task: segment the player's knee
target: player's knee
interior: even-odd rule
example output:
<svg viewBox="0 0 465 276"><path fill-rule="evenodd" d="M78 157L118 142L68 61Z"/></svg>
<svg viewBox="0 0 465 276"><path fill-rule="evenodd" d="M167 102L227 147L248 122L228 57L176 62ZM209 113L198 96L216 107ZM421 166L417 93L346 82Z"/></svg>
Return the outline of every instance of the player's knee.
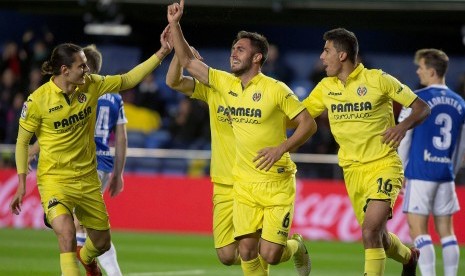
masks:
<svg viewBox="0 0 465 276"><path fill-rule="evenodd" d="M227 266L230 266L236 264L240 264L240 262L239 253L236 245L235 244L231 244L220 248L217 248L216 250L219 261L223 264Z"/></svg>
<svg viewBox="0 0 465 276"><path fill-rule="evenodd" d="M281 258L281 254L278 254L278 252L272 252L269 254L265 254L261 255L261 256L265 262L271 265L276 265L280 263Z"/></svg>
<svg viewBox="0 0 465 276"><path fill-rule="evenodd" d="M99 238L95 241L94 240L92 241L95 248L102 254L110 249L111 245L111 241L109 236L107 237L104 236Z"/></svg>
<svg viewBox="0 0 465 276"><path fill-rule="evenodd" d="M362 227L362 238L365 245L369 245L369 244L382 242L382 231L378 230L380 229L369 227Z"/></svg>
<svg viewBox="0 0 465 276"><path fill-rule="evenodd" d="M234 265L236 262L237 257L235 256L219 255L218 253L218 258L220 262L224 265L229 266Z"/></svg>

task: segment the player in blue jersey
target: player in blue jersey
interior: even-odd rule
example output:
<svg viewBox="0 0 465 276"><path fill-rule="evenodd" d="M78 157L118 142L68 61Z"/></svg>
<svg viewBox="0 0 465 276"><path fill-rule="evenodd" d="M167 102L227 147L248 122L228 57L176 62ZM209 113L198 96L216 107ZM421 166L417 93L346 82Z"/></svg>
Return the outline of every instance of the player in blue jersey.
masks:
<svg viewBox="0 0 465 276"><path fill-rule="evenodd" d="M465 141L464 135L465 119L465 101L457 94L448 88L445 83L445 76L448 66L449 59L445 53L436 49L421 49L415 53L415 62L418 66L417 73L421 84L427 87L415 91L420 98L427 102L431 109L431 114L422 124L407 132L398 149L405 167L406 189L403 205L403 210L407 215L410 233L415 245L420 251L419 266L422 275L436 275L435 268L435 254L431 237L428 231L428 218L431 213L434 218L435 228L441 239L444 268L444 275L448 276L457 275L459 256L459 249L453 227L452 215L460 209L455 189L454 179L464 157ZM410 113L410 109L403 109L399 116L399 121L404 120Z"/></svg>

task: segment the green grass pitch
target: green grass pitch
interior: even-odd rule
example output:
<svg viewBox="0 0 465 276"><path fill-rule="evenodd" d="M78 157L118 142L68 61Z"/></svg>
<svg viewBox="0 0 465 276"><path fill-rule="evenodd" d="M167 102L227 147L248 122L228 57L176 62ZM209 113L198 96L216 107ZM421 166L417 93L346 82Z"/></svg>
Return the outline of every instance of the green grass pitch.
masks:
<svg viewBox="0 0 465 276"><path fill-rule="evenodd" d="M133 276L168 276L199 275L203 276L236 275L242 275L241 271L239 266L226 267L217 260L211 236L130 232L113 231L112 235L115 246L117 250L119 262L124 275ZM2 228L0 232L0 275L60 275L58 246L55 236L51 230L16 229ZM321 241L306 241L312 260L312 275L330 276L351 275L358 276L363 274L363 248L361 243L348 243ZM283 276L296 275L292 261L276 266L272 266L270 275ZM386 276L400 275L401 265L389 259L386 264ZM443 275L440 248L437 247L437 276ZM465 263L464 258L465 248L461 247L461 262L458 275L465 275Z"/></svg>

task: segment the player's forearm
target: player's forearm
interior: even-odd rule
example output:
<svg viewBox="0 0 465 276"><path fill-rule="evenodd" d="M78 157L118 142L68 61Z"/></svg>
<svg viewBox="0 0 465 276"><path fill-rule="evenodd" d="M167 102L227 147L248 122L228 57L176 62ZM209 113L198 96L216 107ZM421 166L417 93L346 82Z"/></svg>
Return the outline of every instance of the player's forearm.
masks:
<svg viewBox="0 0 465 276"><path fill-rule="evenodd" d="M18 175L23 174L27 174L28 170L28 165L27 161L28 159L29 141L30 141L33 135L33 133L27 131L20 126L18 130L18 135L16 145L16 149L15 158L17 170Z"/></svg>
<svg viewBox="0 0 465 276"><path fill-rule="evenodd" d="M115 155L114 174L120 176L121 176L124 170L125 162L126 162L127 142L127 135L125 125L118 125L116 131L117 131L116 136L115 151Z"/></svg>
<svg viewBox="0 0 465 276"><path fill-rule="evenodd" d="M431 112L430 108L429 107L422 99L418 98L417 98L410 106L412 110L410 115L404 120L400 123L398 124L401 125L405 130L411 129L416 126L420 124L428 117Z"/></svg>
<svg viewBox="0 0 465 276"><path fill-rule="evenodd" d="M171 34L173 41L173 46L175 50L175 54L178 58L179 62L181 66L182 67L187 69L190 63L195 57L192 52L189 45L185 39L182 32L180 24L177 22L171 22L170 25Z"/></svg>
<svg viewBox="0 0 465 276"><path fill-rule="evenodd" d="M142 81L148 75L153 72L154 69L158 67L162 63L160 58L156 53L148 59L135 67L128 72L122 75L121 91L129 89L134 87Z"/></svg>
<svg viewBox="0 0 465 276"><path fill-rule="evenodd" d="M283 142L281 146L285 149L285 152L294 151L308 140L317 130L317 126L315 121L309 114L305 109L294 119L290 121L297 126L294 132L287 140Z"/></svg>
<svg viewBox="0 0 465 276"><path fill-rule="evenodd" d="M171 61L167 72L166 79L166 83L170 88L175 89L180 85L182 78L182 68L176 55L174 55Z"/></svg>

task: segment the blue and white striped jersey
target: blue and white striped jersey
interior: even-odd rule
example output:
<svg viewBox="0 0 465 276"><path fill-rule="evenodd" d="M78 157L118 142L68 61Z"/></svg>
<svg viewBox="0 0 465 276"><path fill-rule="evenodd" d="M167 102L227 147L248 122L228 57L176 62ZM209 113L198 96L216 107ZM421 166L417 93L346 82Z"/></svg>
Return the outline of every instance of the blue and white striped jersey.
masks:
<svg viewBox="0 0 465 276"><path fill-rule="evenodd" d="M109 93L99 97L97 110L94 139L96 144L97 154L97 169L106 172L112 172L113 168L113 158L110 153L109 141L111 132L115 129L118 124L127 124L127 119L125 115L123 103L121 95L113 93Z"/></svg>
<svg viewBox="0 0 465 276"><path fill-rule="evenodd" d="M464 130L465 116L465 101L457 94L444 85L432 85L414 92L428 104L431 109L431 114L423 123L408 131L406 136L402 141L398 149L404 165L406 178L438 182L450 181L454 180L456 174L462 163L465 146ZM411 114L411 108L403 108L399 116L399 123Z"/></svg>

